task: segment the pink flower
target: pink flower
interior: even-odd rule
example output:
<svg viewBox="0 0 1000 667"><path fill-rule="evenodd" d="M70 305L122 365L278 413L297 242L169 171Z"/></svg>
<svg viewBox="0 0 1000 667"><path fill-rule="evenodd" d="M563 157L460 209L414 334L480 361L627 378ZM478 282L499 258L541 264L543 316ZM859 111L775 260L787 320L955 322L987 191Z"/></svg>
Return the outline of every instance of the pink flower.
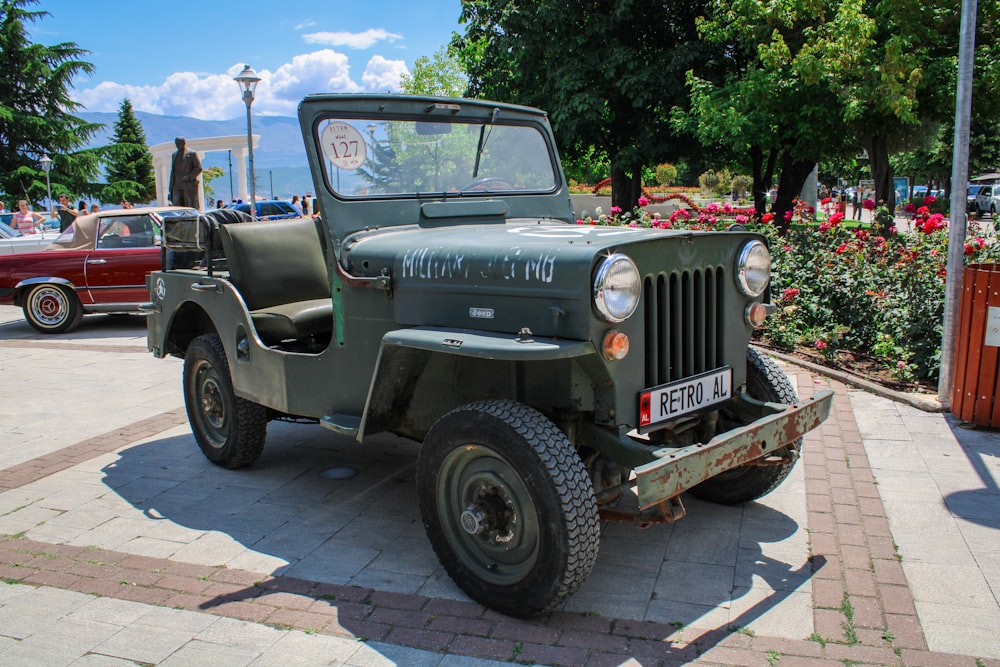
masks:
<svg viewBox="0 0 1000 667"><path fill-rule="evenodd" d="M936 203L937 199L937 198L931 195L929 195L924 198L923 203L924 205L929 207L930 206Z"/></svg>
<svg viewBox="0 0 1000 667"><path fill-rule="evenodd" d="M639 207L645 207L649 205L649 199L644 196L640 196L637 202Z"/></svg>
<svg viewBox="0 0 1000 667"><path fill-rule="evenodd" d="M718 204L713 202L708 205L705 209L707 213L711 214L715 214L719 212L719 208Z"/></svg>
<svg viewBox="0 0 1000 667"><path fill-rule="evenodd" d="M800 290L797 288L785 288L782 293L782 301L791 301L800 294Z"/></svg>
<svg viewBox="0 0 1000 667"><path fill-rule="evenodd" d="M789 210L784 212L784 221L787 222L791 222L793 215L793 210Z"/></svg>
<svg viewBox="0 0 1000 667"><path fill-rule="evenodd" d="M862 203L862 207L866 210L875 210L875 202L870 199L865 199Z"/></svg>
<svg viewBox="0 0 1000 667"><path fill-rule="evenodd" d="M746 224L748 221L748 217L745 215L740 214L735 217L735 222L738 224Z"/></svg>
<svg viewBox="0 0 1000 667"><path fill-rule="evenodd" d="M909 201L904 207L904 212L909 213L907 214L912 214L916 213L917 209L916 205Z"/></svg>
<svg viewBox="0 0 1000 667"><path fill-rule="evenodd" d="M847 250L848 248L848 244L846 243L842 243L835 251L836 254L841 254Z"/></svg>
<svg viewBox="0 0 1000 667"><path fill-rule="evenodd" d="M762 224L771 224L774 220L774 213L765 213L761 218Z"/></svg>
<svg viewBox="0 0 1000 667"><path fill-rule="evenodd" d="M792 251L793 249L794 248L790 245L784 245L783 248L783 250L788 251Z"/></svg>
<svg viewBox="0 0 1000 667"><path fill-rule="evenodd" d="M823 350L827 348L827 344L824 340L820 339L819 339L815 341L815 347L819 350Z"/></svg>
<svg viewBox="0 0 1000 667"><path fill-rule="evenodd" d="M577 219L576 224L580 225L585 224L584 220L582 219Z"/></svg>
<svg viewBox="0 0 1000 667"><path fill-rule="evenodd" d="M613 216L615 215L619 215L622 211L621 207L615 206L610 207L610 211Z"/></svg>
<svg viewBox="0 0 1000 667"><path fill-rule="evenodd" d="M830 215L829 220L830 226L834 227L841 223L844 219L844 214L840 212L837 212Z"/></svg>
<svg viewBox="0 0 1000 667"><path fill-rule="evenodd" d="M820 201L821 205L825 205L824 206L828 204L832 201L830 197L825 197Z"/></svg>

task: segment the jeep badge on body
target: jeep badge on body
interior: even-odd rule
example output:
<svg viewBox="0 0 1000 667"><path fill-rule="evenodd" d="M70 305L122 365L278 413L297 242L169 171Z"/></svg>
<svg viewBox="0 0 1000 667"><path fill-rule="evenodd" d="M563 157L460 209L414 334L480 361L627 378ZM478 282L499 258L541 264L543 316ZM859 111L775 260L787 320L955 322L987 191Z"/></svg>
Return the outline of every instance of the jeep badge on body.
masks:
<svg viewBox="0 0 1000 667"><path fill-rule="evenodd" d="M385 430L420 443L415 490L427 536L446 571L471 598L506 614L529 617L551 609L579 588L596 562L602 520L623 519L643 525L682 517L681 492L721 503L741 503L761 497L782 482L797 461L803 435L827 418L833 397L827 390L801 403L785 374L748 344L770 288L770 254L762 237L742 230L707 232L577 225L547 118L540 110L484 101L401 95L309 95L299 106L299 118L315 184L319 217L287 221L246 222L229 210L166 222L164 269L150 275L148 346L154 355L183 357L183 391L193 436L208 459L229 469L250 465L261 455L269 419L313 420L364 445L364 437Z"/></svg>

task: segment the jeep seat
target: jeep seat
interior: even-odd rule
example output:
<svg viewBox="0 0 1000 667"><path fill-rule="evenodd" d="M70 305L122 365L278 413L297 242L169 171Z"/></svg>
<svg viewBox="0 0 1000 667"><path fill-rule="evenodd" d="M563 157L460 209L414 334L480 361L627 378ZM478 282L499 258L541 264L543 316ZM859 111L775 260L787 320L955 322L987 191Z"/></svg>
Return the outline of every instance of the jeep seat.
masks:
<svg viewBox="0 0 1000 667"><path fill-rule="evenodd" d="M247 305L254 325L261 340L269 346L278 345L281 341L298 340L332 332L333 312L329 280L321 242L314 222L310 219L220 225L220 236L227 261L231 281L241 294Z"/></svg>

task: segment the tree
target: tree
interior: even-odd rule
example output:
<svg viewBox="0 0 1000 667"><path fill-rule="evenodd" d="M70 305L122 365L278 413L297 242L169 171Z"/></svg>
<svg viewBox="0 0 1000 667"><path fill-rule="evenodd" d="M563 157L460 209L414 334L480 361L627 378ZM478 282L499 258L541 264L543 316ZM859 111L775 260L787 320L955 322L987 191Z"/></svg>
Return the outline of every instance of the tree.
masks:
<svg viewBox="0 0 1000 667"><path fill-rule="evenodd" d="M0 189L10 195L36 201L46 196L46 179L38 160L47 153L54 161L51 173L53 193L90 193L99 167L100 150L81 150L100 126L73 116L71 112L80 107L68 95L75 75L94 72L93 65L81 59L88 52L69 42L48 46L30 43L25 26L47 16L48 12L28 10L29 6L37 4L39 0L0 0Z"/></svg>
<svg viewBox="0 0 1000 667"><path fill-rule="evenodd" d="M107 182L101 193L101 200L108 202L115 202L123 200L146 203L155 198L155 180L152 159L142 124L135 115L130 100L126 98L121 103L118 118L114 125L112 144L105 149L105 159Z"/></svg>
<svg viewBox="0 0 1000 667"><path fill-rule="evenodd" d="M468 78L464 72L457 52L453 48L443 47L434 53L433 57L421 56L415 60L413 74L403 74L400 83L401 92L408 94L449 97L460 97L464 95L468 84Z"/></svg>
<svg viewBox="0 0 1000 667"><path fill-rule="evenodd" d="M210 208L215 206L215 193L211 183L221 177L225 174L224 170L220 167L216 166L205 168L201 174L202 183L206 205Z"/></svg>
<svg viewBox="0 0 1000 667"><path fill-rule="evenodd" d="M704 0L692 0L682 3L652 3L636 0L471 0L464 2L460 21L466 25L465 33L452 41L469 76L470 95L546 108L562 154L571 162L588 152L609 162L612 181L612 203L626 210L634 207L641 192L643 167L676 160L692 148L666 119L670 106L686 100L685 71L705 62L705 51L695 31L695 19L703 12Z"/></svg>

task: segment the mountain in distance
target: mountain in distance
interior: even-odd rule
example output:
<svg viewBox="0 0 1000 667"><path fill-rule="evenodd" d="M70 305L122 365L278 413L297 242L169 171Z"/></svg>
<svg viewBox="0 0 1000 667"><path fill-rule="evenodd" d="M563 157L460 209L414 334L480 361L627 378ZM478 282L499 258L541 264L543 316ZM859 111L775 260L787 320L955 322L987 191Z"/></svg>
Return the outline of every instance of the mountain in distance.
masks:
<svg viewBox="0 0 1000 667"><path fill-rule="evenodd" d="M254 115L253 120L253 133L260 135L259 144L254 149L257 196L289 198L294 194L301 196L315 191L307 161L298 119L293 117ZM247 129L245 117L222 121L209 121L188 117L159 115L136 110L135 115L142 124L148 144L152 146L166 142L173 142L178 135L190 139L224 136L246 136ZM230 171L228 152L218 151L204 154L203 167L219 166L226 174L212 182L216 198L231 199L230 174L235 178L236 170L235 164ZM88 122L104 125L90 140L89 146L103 146L111 143L114 132L114 124L118 118L118 112L82 112L77 115Z"/></svg>

